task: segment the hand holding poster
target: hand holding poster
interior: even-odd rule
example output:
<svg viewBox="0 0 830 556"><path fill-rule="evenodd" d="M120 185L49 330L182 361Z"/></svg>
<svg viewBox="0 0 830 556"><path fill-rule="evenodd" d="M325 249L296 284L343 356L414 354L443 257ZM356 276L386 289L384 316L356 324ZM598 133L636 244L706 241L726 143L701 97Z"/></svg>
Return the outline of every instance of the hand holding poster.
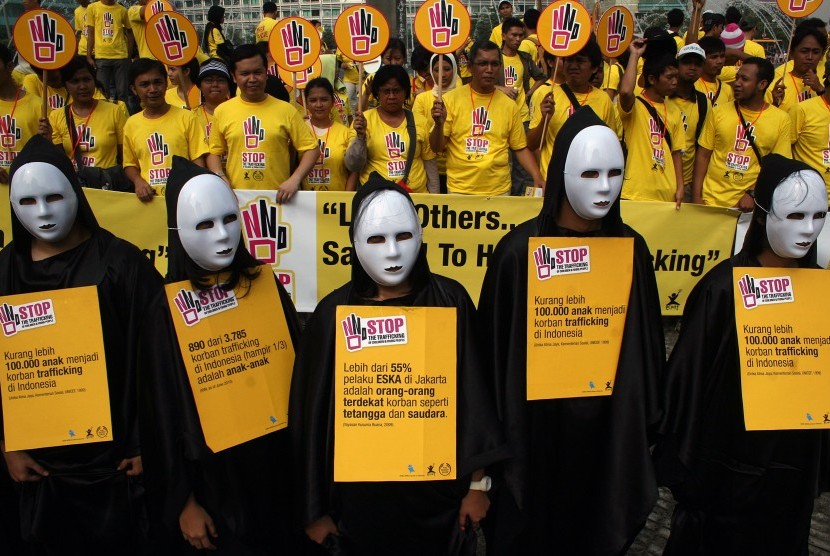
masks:
<svg viewBox="0 0 830 556"><path fill-rule="evenodd" d="M193 25L184 15L177 12L166 11L155 14L147 21L145 39L150 50L155 57L165 65L182 66L186 64L195 57L199 46L198 36Z"/></svg>
<svg viewBox="0 0 830 556"><path fill-rule="evenodd" d="M269 40L269 49L277 65L281 68L290 72L299 72L311 67L320 55L322 45L320 37L317 31L311 23L305 19L298 17L290 17L281 20L276 24L271 32Z"/></svg>
<svg viewBox="0 0 830 556"><path fill-rule="evenodd" d="M606 11L599 20L596 34L598 43L604 56L612 58L616 58L627 50L633 38L633 31L635 27L635 22L632 13L625 6L613 6Z"/></svg>

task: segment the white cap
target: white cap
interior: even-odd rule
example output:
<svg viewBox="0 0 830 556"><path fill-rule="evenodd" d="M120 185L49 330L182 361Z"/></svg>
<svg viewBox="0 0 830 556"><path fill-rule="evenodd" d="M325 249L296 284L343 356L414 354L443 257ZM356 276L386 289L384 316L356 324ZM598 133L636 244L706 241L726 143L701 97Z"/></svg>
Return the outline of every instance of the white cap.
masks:
<svg viewBox="0 0 830 556"><path fill-rule="evenodd" d="M696 55L700 57L704 60L706 59L706 54L702 47L695 43L691 44L688 44L682 47L679 51L677 55L677 59L679 60L688 55Z"/></svg>

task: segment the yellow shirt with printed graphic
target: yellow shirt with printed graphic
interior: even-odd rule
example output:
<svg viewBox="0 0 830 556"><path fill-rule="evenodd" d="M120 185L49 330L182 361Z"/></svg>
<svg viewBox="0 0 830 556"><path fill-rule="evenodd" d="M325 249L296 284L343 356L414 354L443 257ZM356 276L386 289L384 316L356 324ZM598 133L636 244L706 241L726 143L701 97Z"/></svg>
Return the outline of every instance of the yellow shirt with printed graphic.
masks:
<svg viewBox="0 0 830 556"><path fill-rule="evenodd" d="M145 6L137 4L132 6L128 9L128 19L139 53L139 57L143 58L156 59L152 53L145 39L146 22L143 17Z"/></svg>
<svg viewBox="0 0 830 556"><path fill-rule="evenodd" d="M417 96L413 105L412 111L417 121L423 122L424 127L429 131L434 124L432 119L431 112L435 101L437 97L432 91L428 94L423 94ZM446 174L446 156L442 153L436 153L436 163L438 168L439 174ZM443 94L448 94L448 91Z"/></svg>
<svg viewBox="0 0 830 556"><path fill-rule="evenodd" d="M320 156L311 172L303 180L302 189L306 190L327 191L344 191L349 173L345 166L345 154L351 141L356 137L355 131L335 120L329 128L313 129L317 140Z"/></svg>
<svg viewBox="0 0 830 556"><path fill-rule="evenodd" d="M138 167L142 178L160 194L163 194L172 164L172 157L176 155L195 160L207 153L202 134L191 112L171 106L166 114L158 118L151 119L146 117L143 111L131 116L124 125L123 140L123 167Z"/></svg>
<svg viewBox="0 0 830 556"><path fill-rule="evenodd" d="M108 6L99 1L89 4L87 11L87 25L94 28L94 55L95 59L123 59L128 58L126 32L130 27L126 8L117 3Z"/></svg>
<svg viewBox="0 0 830 556"><path fill-rule="evenodd" d="M766 102L771 103L773 100L772 91L780 78L785 87L783 100L778 108L788 113L792 107L801 102L817 96L816 92L812 89L804 84L803 79L793 75L791 71L784 72L785 66L779 66L776 70L773 81L767 89L765 97ZM818 76L822 82L822 77Z"/></svg>
<svg viewBox="0 0 830 556"><path fill-rule="evenodd" d="M61 146L69 158L74 162L76 153L80 156L83 166L108 168L117 164L117 147L123 144L123 133L127 119L123 111L115 104L105 101L99 100L91 113L88 117L81 117L72 110L72 117L74 121L76 138L74 142L66 120L65 110L54 110L49 117L53 132L52 137L53 143Z"/></svg>
<svg viewBox="0 0 830 556"><path fill-rule="evenodd" d="M272 30L277 23L277 20L269 17L265 17L257 26L255 32L256 42L268 41Z"/></svg>
<svg viewBox="0 0 830 556"><path fill-rule="evenodd" d="M734 101L734 92L731 86L718 78L716 83L710 82L700 78L695 83L695 89L705 94L713 106L726 105L731 105Z"/></svg>
<svg viewBox="0 0 830 556"><path fill-rule="evenodd" d="M86 56L87 52L87 36L86 19L87 7L81 6L80 5L74 9L74 28L76 33L80 33L80 37L78 41L77 55Z"/></svg>
<svg viewBox="0 0 830 556"><path fill-rule="evenodd" d="M219 156L227 154L226 174L232 187L239 189L276 189L291 176L289 144L300 154L317 147L317 141L297 110L287 103L269 96L259 103L246 102L241 96L225 101L215 109L210 139L210 153Z"/></svg>
<svg viewBox="0 0 830 556"><path fill-rule="evenodd" d="M518 93L515 101L520 110L520 116L524 123L530 120L529 111L526 100L526 95L523 84L524 74L524 66L519 55L509 56L502 54L502 68L504 79L504 86L510 88L514 88Z"/></svg>
<svg viewBox="0 0 830 556"><path fill-rule="evenodd" d="M805 162L821 173L830 193L830 106L822 95L797 104L790 109L792 154L794 159Z"/></svg>
<svg viewBox="0 0 830 556"><path fill-rule="evenodd" d="M703 199L705 204L724 207L734 207L747 190L754 188L759 170L759 161L747 138L734 104L724 104L713 109L711 118L706 121L699 140L699 145L712 151L708 168L703 184ZM791 158L791 126L789 117L786 113L767 103L764 109L759 111L751 111L742 107L742 114L754 138L755 144L762 156L772 153L777 153Z"/></svg>
<svg viewBox="0 0 830 556"><path fill-rule="evenodd" d="M654 103L655 110L663 122L670 135L672 143L670 150L665 134L660 133L658 123L653 120L648 110L640 100L635 99L632 109L627 112L619 105L619 112L628 149L622 197L626 199L674 202L677 189L677 182L672 153L685 150L685 132L683 128L681 112L675 103L668 99L663 103Z"/></svg>
<svg viewBox="0 0 830 556"><path fill-rule="evenodd" d="M552 90L555 106L553 114L548 123L541 147L540 170L543 177L547 178L547 171L553 151L553 146L556 136L563 125L574 111L571 102L560 85L555 85ZM622 134L622 128L617 111L608 94L601 90L591 87L588 93L575 94L580 106L590 106L597 115L601 119L621 138ZM531 114L530 129L534 129L543 124L543 117L540 107L544 99L551 91L552 81L548 80L534 91L531 100Z"/></svg>
<svg viewBox="0 0 830 556"><path fill-rule="evenodd" d="M38 96L20 91L17 102L0 100L0 167L8 171L12 162L30 138L37 134L38 125L41 114L42 99Z"/></svg>
<svg viewBox="0 0 830 556"><path fill-rule="evenodd" d="M695 134L700 118L699 110L697 100L688 100L676 96L671 99L680 110L686 139L685 143L685 147L682 154L683 166L683 178L684 184L688 184L692 183L695 156L696 150L696 141ZM704 124L711 116L713 108L708 98L705 101L707 106L705 115Z"/></svg>
<svg viewBox="0 0 830 556"><path fill-rule="evenodd" d="M496 196L509 192L511 187L509 150L519 150L527 147L526 136L516 103L506 95L497 90L490 94L478 94L468 84L447 93L443 98L447 114L443 132L447 139L446 154L447 164L447 185L449 193L457 193Z"/></svg>
<svg viewBox="0 0 830 556"><path fill-rule="evenodd" d="M409 135L405 118L397 128L384 123L376 109L365 111L366 129L367 162L360 174L359 180L361 184L365 183L374 170L387 180L397 182L403 178L409 146ZM426 172L422 161L436 158L429 145L429 136L424 122L416 117L416 143L408 180L408 186L414 193L428 193Z"/></svg>
<svg viewBox="0 0 830 556"><path fill-rule="evenodd" d="M48 107L50 111L63 108L69 101L69 95L65 87L55 88L47 86L48 100L47 98ZM43 98L43 83L37 74L29 74L24 77L23 82L23 88L32 95Z"/></svg>

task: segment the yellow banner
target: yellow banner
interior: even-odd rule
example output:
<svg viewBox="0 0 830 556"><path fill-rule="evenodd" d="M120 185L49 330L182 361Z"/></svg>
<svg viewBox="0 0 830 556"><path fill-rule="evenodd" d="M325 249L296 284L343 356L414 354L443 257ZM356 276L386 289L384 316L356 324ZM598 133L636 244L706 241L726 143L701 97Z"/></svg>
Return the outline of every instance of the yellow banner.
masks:
<svg viewBox="0 0 830 556"><path fill-rule="evenodd" d="M0 299L0 321L2 328L0 347L4 355L4 368L0 375L6 448L11 451L107 441L113 440L107 374L97 290L94 286L8 296Z"/></svg>
<svg viewBox="0 0 830 556"><path fill-rule="evenodd" d="M740 361L745 426L747 430L803 429L830 428L830 357L830 325L824 312L815 308L825 306L828 275L826 270L780 268L753 268L733 268L735 310Z"/></svg>
<svg viewBox="0 0 830 556"><path fill-rule="evenodd" d="M633 238L574 238L530 238L528 250L527 365L527 400L612 395L632 281L633 265Z"/></svg>
<svg viewBox="0 0 830 556"><path fill-rule="evenodd" d="M203 291L193 290L189 280L165 285L173 320L207 445L215 453L287 427L288 402L294 351L275 282L266 274L253 281L249 290L237 295L236 291L226 291L216 287Z"/></svg>
<svg viewBox="0 0 830 556"><path fill-rule="evenodd" d="M336 314L337 331L334 380L335 436L334 480L340 482L365 481L414 481L455 479L456 475L456 310L452 308L338 306Z"/></svg>

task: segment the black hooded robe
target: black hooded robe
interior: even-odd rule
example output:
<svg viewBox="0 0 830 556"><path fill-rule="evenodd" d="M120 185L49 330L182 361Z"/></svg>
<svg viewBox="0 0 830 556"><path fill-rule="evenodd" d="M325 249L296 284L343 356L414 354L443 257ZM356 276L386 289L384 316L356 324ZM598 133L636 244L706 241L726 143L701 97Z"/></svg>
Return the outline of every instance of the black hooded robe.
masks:
<svg viewBox="0 0 830 556"><path fill-rule="evenodd" d="M11 211L13 241L0 252L0 296L95 285L98 291L111 411L113 441L27 450L29 454L51 473L40 481L20 483L18 490L22 537L40 554L132 554L144 543L139 521L144 517L142 480L115 469L123 459L140 455L139 431L136 383L149 367L163 368L169 365L170 353L159 348L159 334L163 335L152 318L155 300L162 287L161 277L146 257L135 247L99 227L67 157L42 137L36 136L29 141L12 166L12 175L24 163L38 161L53 164L67 176L78 198L77 219L91 236L75 248L40 261L31 260L31 236Z"/></svg>
<svg viewBox="0 0 830 556"><path fill-rule="evenodd" d="M423 246L410 279L413 283L412 292L406 296L381 302L368 300L363 292L370 281L355 255L352 261L352 280L323 299L307 323L297 356L293 377L290 410L291 431L297 464L295 478L298 482L299 519L306 525L327 514L332 517L349 547L349 556L442 556L458 549L463 540L459 537L458 514L461 501L469 490L471 473L503 458L504 453L491 395L481 372L478 343L474 335L475 308L463 287L453 280L430 273ZM334 419L334 371L336 323L335 312L338 305L408 306L419 307L454 307L457 311L457 479L450 481L333 483ZM352 215L368 194L379 189L392 189L406 195L398 186L374 176L354 196Z"/></svg>
<svg viewBox="0 0 830 556"><path fill-rule="evenodd" d="M650 430L659 421L658 386L664 363L665 351L657 288L648 248L642 237L621 221L618 198L597 231L583 234L556 226L556 217L565 192L562 176L567 153L575 136L585 127L605 124L588 108L582 108L569 119L558 135L549 173L544 204L540 216L518 226L502 238L490 259L479 302L480 335L496 392L498 409L512 456L494 475L500 486L494 502L494 519L488 525L488 554L515 556L519 554L567 554L608 555L624 553L642 528L658 496L649 447ZM528 242L531 237L634 237L633 277L613 394L609 396L528 401L526 391L527 361L526 345Z"/></svg>

